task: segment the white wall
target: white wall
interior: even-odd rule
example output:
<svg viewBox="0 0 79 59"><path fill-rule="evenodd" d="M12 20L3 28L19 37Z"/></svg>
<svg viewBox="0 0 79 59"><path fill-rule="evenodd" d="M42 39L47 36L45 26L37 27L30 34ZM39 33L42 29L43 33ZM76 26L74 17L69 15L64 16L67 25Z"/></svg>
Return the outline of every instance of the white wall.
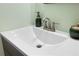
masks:
<svg viewBox="0 0 79 59"><path fill-rule="evenodd" d="M12 3L14 4L0 4L0 32L3 31L11 30L17 28L27 26L31 24L32 17L31 14L32 16L32 12L33 8L32 10L33 7L31 7L35 4L28 4L30 3L23 4L25 3L22 4L18 3L20 4L16 4Z"/></svg>

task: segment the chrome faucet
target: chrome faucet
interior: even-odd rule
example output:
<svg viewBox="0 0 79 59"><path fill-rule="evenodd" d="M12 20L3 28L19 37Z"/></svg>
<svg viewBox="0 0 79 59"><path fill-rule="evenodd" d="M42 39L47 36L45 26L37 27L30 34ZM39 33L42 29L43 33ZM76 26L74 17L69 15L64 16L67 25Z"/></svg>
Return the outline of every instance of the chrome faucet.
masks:
<svg viewBox="0 0 79 59"><path fill-rule="evenodd" d="M51 23L49 18L45 18L44 20L43 18L43 29L44 29L48 30L51 29Z"/></svg>
<svg viewBox="0 0 79 59"><path fill-rule="evenodd" d="M45 18L43 21L43 29L44 29L55 32L56 31L55 28L55 24L59 24L60 23L52 22L49 18Z"/></svg>

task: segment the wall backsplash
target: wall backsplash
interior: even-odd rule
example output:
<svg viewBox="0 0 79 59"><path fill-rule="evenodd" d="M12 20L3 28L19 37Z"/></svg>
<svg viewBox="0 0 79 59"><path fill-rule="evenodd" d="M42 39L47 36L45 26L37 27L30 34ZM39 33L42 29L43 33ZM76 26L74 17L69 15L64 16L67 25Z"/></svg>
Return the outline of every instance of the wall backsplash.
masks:
<svg viewBox="0 0 79 59"><path fill-rule="evenodd" d="M56 3L56 4L39 4L37 6L38 9L37 10L39 10L44 18L46 16L46 17L49 17L51 20L59 23L59 25L56 25L56 29L67 32L69 31L69 29L71 27L71 25L78 23L79 22L79 4L76 3L75 4L70 3L69 5L68 3L60 4L59 3ZM38 7L39 7L39 8Z"/></svg>
<svg viewBox="0 0 79 59"><path fill-rule="evenodd" d="M76 4L60 4L58 3L54 4L50 4L36 3L35 4L31 3L22 3L16 4L12 3L14 4L10 3L11 4L5 3L7 4L3 3L5 4L0 4L0 32L3 31L11 30L14 29L26 26L33 24L34 24L34 23L36 16L36 11L40 11L42 18L45 17L45 16L50 18L51 20L59 23L59 25L56 25L56 29L67 32L69 31L70 26L79 22L79 4L75 3Z"/></svg>

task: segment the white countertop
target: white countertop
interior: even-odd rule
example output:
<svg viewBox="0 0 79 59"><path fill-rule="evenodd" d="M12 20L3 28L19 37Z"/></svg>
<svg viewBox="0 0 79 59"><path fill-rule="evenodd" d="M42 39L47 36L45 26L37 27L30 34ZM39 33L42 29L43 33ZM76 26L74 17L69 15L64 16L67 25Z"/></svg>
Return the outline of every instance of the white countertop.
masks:
<svg viewBox="0 0 79 59"><path fill-rule="evenodd" d="M24 41L20 38L16 37L16 38L11 36L14 34L9 33L12 31L8 31L6 32L1 32L2 35L6 37L4 38L8 38L5 40L9 40L12 44L13 42L13 46L14 45L17 47L27 55L32 56L58 56L56 55L61 56L65 56L63 55L68 56L79 56L79 41L77 40L71 39L68 35L68 39L65 41L63 41L65 42L60 45L52 46L42 46L42 48L37 48L36 45L30 45ZM29 34L25 35L28 36L28 35ZM32 36L31 34L30 37ZM27 39L29 39L28 37ZM26 28L26 27L25 26L25 28ZM29 33L29 32L28 31L28 33ZM16 36L16 35L15 34L15 36Z"/></svg>

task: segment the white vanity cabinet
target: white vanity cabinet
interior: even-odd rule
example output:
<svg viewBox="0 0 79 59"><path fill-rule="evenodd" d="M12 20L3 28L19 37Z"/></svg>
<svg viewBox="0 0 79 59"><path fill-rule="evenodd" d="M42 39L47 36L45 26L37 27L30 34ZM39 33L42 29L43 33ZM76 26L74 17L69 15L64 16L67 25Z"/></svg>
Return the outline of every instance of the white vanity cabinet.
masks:
<svg viewBox="0 0 79 59"><path fill-rule="evenodd" d="M0 37L0 56L4 56L4 52L2 42L1 35Z"/></svg>
<svg viewBox="0 0 79 59"><path fill-rule="evenodd" d="M2 40L4 52L5 56L26 56L26 54L25 54L18 48L8 40L4 37L2 35Z"/></svg>

